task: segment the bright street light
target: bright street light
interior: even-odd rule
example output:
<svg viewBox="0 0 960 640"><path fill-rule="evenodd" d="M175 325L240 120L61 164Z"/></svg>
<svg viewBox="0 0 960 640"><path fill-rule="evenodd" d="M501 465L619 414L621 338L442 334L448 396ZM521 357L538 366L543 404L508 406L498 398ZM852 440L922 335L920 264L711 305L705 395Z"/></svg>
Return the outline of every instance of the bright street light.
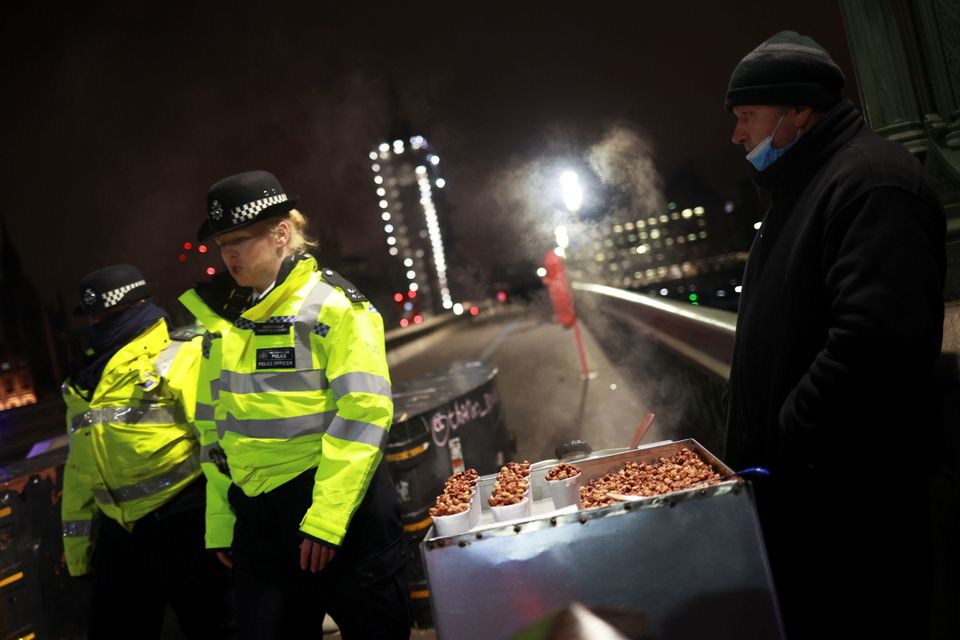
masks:
<svg viewBox="0 0 960 640"><path fill-rule="evenodd" d="M560 179L562 190L564 203L567 209L572 213L576 213L581 207L583 196L583 192L578 177L577 173L571 170L567 170L562 173Z"/></svg>

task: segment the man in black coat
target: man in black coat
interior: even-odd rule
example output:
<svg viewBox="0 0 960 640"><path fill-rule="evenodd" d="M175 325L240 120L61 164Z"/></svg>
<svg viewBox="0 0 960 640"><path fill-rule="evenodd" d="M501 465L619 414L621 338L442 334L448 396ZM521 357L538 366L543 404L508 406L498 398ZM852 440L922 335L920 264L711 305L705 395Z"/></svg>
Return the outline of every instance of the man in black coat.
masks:
<svg viewBox="0 0 960 640"><path fill-rule="evenodd" d="M901 146L874 135L850 101L842 98L843 74L826 51L810 38L783 31L757 47L738 64L730 79L725 106L738 118L731 141L744 147L770 202L745 269L729 389L726 460L733 468L761 465L772 470L771 480L757 483L757 505L785 625L789 637L833 637L847 631L854 637L926 637L929 615L929 523L926 473L937 467L931 392L932 368L941 346L945 265L945 214L916 160Z"/></svg>

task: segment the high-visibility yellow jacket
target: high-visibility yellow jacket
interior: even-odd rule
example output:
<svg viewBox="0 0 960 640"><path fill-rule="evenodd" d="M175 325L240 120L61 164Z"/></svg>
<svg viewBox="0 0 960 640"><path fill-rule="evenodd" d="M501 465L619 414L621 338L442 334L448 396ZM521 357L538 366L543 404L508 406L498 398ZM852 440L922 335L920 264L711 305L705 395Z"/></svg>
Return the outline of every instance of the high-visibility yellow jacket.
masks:
<svg viewBox="0 0 960 640"><path fill-rule="evenodd" d="M233 323L228 323L203 302L194 289L179 298L207 329L201 368L196 423L204 450L203 467L208 479L206 547L225 548L232 542L233 515L225 496L231 480L249 497L270 491L310 469L317 468L312 503L299 525L305 535L340 546L350 521L360 503L381 460L393 414L382 318L367 301L353 302L341 288L326 281L334 272L319 271L314 258L300 255L286 277ZM227 467L214 465L215 457L225 454L230 476L223 475Z"/></svg>
<svg viewBox="0 0 960 640"><path fill-rule="evenodd" d="M199 445L191 423L200 355L199 337L195 342L171 342L165 322L162 318L122 348L109 360L88 402L69 378L61 388L67 408L66 419L70 440L70 448L65 467L61 510L65 555L70 575L81 575L88 572L93 549L92 524L99 511L113 519L128 530L132 530L136 521L164 504L200 475Z"/></svg>

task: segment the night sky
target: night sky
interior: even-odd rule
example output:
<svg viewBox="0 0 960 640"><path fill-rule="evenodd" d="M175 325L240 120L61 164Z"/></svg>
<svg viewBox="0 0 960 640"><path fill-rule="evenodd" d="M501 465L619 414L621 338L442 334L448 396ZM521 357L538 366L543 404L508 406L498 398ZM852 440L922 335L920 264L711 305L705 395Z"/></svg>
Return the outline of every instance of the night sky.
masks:
<svg viewBox="0 0 960 640"><path fill-rule="evenodd" d="M94 268L116 262L134 262L157 287L164 304L194 281L201 265L195 257L188 270L176 261L179 244L192 238L203 219L207 186L225 175L259 167L274 172L328 245L335 237L343 257L366 260L362 277L374 280L389 265L367 153L391 132L391 87L395 87L407 121L432 144L447 182L453 269L481 281L494 265L538 254L538 242L522 242L532 212L501 196L516 170L535 162L548 167L580 156L613 126L625 124L649 140L657 170L665 177L689 160L722 195L734 197L737 180L749 174L742 150L729 143L733 119L721 106L728 75L741 56L778 30L792 29L813 37L831 52L847 75L847 95L856 98L855 81L836 0L740 2L479 3L73 2L60 7L41 2L3 2L0 24L4 84L1 213L31 280L48 303L61 291L68 306L76 303L76 279Z"/></svg>

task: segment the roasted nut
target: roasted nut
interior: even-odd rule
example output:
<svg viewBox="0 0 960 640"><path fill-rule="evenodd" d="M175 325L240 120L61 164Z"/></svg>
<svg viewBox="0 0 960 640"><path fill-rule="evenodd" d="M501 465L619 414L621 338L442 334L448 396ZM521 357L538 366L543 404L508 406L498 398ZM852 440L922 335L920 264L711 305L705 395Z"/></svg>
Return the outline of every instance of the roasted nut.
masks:
<svg viewBox="0 0 960 640"><path fill-rule="evenodd" d="M565 463L561 463L551 469L546 475L546 481L552 481L573 478L581 473L581 469L577 466Z"/></svg>

